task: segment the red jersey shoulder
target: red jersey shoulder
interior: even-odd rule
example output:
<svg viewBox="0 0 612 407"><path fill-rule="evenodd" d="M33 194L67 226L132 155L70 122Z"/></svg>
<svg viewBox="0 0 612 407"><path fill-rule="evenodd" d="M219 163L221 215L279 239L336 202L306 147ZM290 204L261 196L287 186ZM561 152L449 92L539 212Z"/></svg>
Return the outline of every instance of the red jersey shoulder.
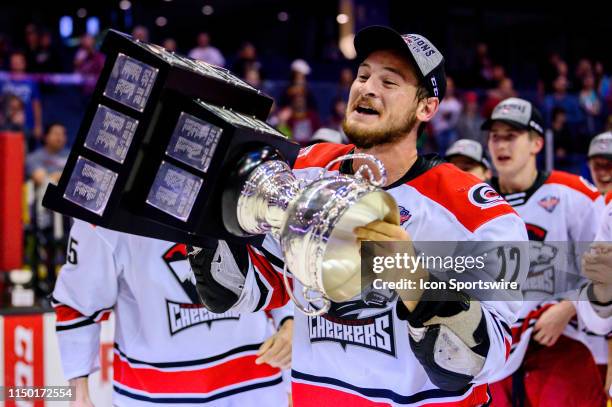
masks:
<svg viewBox="0 0 612 407"><path fill-rule="evenodd" d="M552 171L545 184L556 184L565 186L588 197L593 201L599 198L600 194L596 187L580 176L561 171Z"/></svg>
<svg viewBox="0 0 612 407"><path fill-rule="evenodd" d="M445 208L454 215L463 226L472 232L484 224L498 217L509 214L516 214L513 208L488 184L482 181L473 175L462 171L452 164L445 163L439 165L410 181L406 184L415 188L421 193Z"/></svg>
<svg viewBox="0 0 612 407"><path fill-rule="evenodd" d="M353 145L338 144L332 143L318 143L301 149L293 168L296 169L300 169L312 167L323 167L336 158L349 153L354 147ZM337 169L338 165L331 169Z"/></svg>
<svg viewBox="0 0 612 407"><path fill-rule="evenodd" d="M612 203L612 189L610 192L609 190L605 197L605 201L606 205L610 203L611 201Z"/></svg>

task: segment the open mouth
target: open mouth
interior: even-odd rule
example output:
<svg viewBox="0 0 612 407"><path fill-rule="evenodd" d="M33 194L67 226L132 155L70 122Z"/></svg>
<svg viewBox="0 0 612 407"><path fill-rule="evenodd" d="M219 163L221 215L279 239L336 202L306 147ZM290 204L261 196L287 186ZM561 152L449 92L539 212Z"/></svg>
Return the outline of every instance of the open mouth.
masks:
<svg viewBox="0 0 612 407"><path fill-rule="evenodd" d="M511 159L511 157L507 155L498 155L497 158L498 162L503 163L509 162Z"/></svg>
<svg viewBox="0 0 612 407"><path fill-rule="evenodd" d="M379 115L378 111L368 106L357 106L355 110L357 113L367 115Z"/></svg>

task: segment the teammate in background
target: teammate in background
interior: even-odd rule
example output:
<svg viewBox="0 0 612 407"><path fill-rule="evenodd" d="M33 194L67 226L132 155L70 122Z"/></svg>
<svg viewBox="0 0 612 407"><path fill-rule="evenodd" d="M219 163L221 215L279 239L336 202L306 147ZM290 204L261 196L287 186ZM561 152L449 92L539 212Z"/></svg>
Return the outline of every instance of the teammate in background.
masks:
<svg viewBox="0 0 612 407"><path fill-rule="evenodd" d="M588 164L591 176L597 189L604 195L612 193L612 132L608 131L597 136L592 139L588 151Z"/></svg>
<svg viewBox="0 0 612 407"><path fill-rule="evenodd" d="M341 303L333 303L327 313L315 318L296 312L292 366L293 396L294 406L372 406L376 405L445 406L481 406L491 401L487 389L488 377L503 367L510 343L509 328L520 307L520 301L481 301L457 291L423 290L419 301L398 301L397 292L371 292ZM354 41L360 63L356 78L351 87L343 128L352 145L321 143L302 150L294 166L297 178L313 180L331 160L351 152L372 154L383 162L388 174L386 189L400 204L400 226L377 220L354 231L356 240L395 241L527 241L525 225L510 206L489 186L434 156L419 156L416 147L417 136L423 127L436 113L445 89L444 61L440 52L425 38L417 34L400 34L386 27L370 27L358 32ZM288 293L282 283L283 259L278 243L268 234L262 247L231 245L231 256L221 247L205 247L194 251L190 259L196 278L198 290L205 304L218 313L233 309L256 311L280 306L288 302ZM351 174L367 161L356 159L331 166L330 172ZM517 263L520 284L527 271L526 252L518 250L523 261ZM302 292L299 281L293 280L295 292ZM500 270L486 270L497 277ZM214 271L224 266L223 275Z"/></svg>
<svg viewBox="0 0 612 407"><path fill-rule="evenodd" d="M87 377L97 369L100 341L100 323L114 310L115 330L113 373L113 404L117 406L171 405L254 406L280 406L288 404L288 389L281 376L281 369L289 368L291 355L292 308L282 308L271 312L275 325L279 327L276 334L265 312L241 314L231 311L217 315L204 308L199 300L184 245L117 232L94 226L77 220L71 230L67 260L59 275L53 295L53 301L57 318L56 326L64 374L70 385L76 386L76 406L91 406Z"/></svg>
<svg viewBox="0 0 612 407"><path fill-rule="evenodd" d="M537 171L536 157L543 147L543 118L529 101L510 97L496 106L490 119L483 124L483 130L488 130L488 148L499 177L492 179L491 183L515 209L526 223L531 245L529 276L522 287L525 301L519 320L513 327L513 343L509 361L501 375L494 378L504 380L493 385L493 406L509 406L518 401L526 405L551 406L567 405L596 407L605 405L605 396L596 366L587 348L581 343L563 334L582 339L581 333L569 326L577 312L573 303L565 298L580 286L581 282L578 251L580 242L592 242L598 230L603 209L603 200L597 190L585 180L572 174L556 171L549 173ZM603 338L598 338L600 347L604 348ZM574 404L569 404L568 400L574 400Z"/></svg>
<svg viewBox="0 0 612 407"><path fill-rule="evenodd" d="M582 324L589 330L597 334L608 336L608 361L605 382L605 390L612 395L612 385L612 341L609 337L612 330L612 132L605 132L593 138L590 144L588 154L588 162L591 176L600 192L605 195L606 207L603 216L600 230L590 251L583 256L582 263L583 274L593 282L582 289L580 300L575 302Z"/></svg>
<svg viewBox="0 0 612 407"><path fill-rule="evenodd" d="M464 171L473 174L482 181L487 181L492 177L490 162L486 159L482 145L477 141L469 139L461 139L452 144L450 148L445 153L445 159L459 168Z"/></svg>

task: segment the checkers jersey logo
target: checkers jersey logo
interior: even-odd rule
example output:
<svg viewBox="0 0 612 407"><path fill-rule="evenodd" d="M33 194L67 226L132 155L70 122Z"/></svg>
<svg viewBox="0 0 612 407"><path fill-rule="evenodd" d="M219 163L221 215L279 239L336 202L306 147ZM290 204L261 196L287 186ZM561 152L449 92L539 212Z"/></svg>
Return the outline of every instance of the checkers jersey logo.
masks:
<svg viewBox="0 0 612 407"><path fill-rule="evenodd" d="M470 202L474 205L483 209L490 208L502 204L507 204L503 197L498 194L491 186L485 183L481 183L476 185L475 185L469 190L468 194L468 198Z"/></svg>

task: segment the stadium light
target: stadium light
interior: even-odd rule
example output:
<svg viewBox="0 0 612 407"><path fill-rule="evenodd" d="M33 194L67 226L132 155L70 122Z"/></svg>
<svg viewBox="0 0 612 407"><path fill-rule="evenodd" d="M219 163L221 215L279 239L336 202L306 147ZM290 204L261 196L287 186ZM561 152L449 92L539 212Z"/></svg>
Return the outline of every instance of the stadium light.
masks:
<svg viewBox="0 0 612 407"><path fill-rule="evenodd" d="M59 26L60 36L63 38L67 38L71 36L73 31L73 19L69 16L64 16L60 18L59 22Z"/></svg>
<svg viewBox="0 0 612 407"><path fill-rule="evenodd" d="M120 9L125 11L130 9L132 5L130 1L128 0L121 0L119 4L119 7Z"/></svg>
<svg viewBox="0 0 612 407"><path fill-rule="evenodd" d="M86 22L86 32L90 35L95 36L99 34L100 28L100 22L98 17L93 16L93 17L88 18Z"/></svg>

